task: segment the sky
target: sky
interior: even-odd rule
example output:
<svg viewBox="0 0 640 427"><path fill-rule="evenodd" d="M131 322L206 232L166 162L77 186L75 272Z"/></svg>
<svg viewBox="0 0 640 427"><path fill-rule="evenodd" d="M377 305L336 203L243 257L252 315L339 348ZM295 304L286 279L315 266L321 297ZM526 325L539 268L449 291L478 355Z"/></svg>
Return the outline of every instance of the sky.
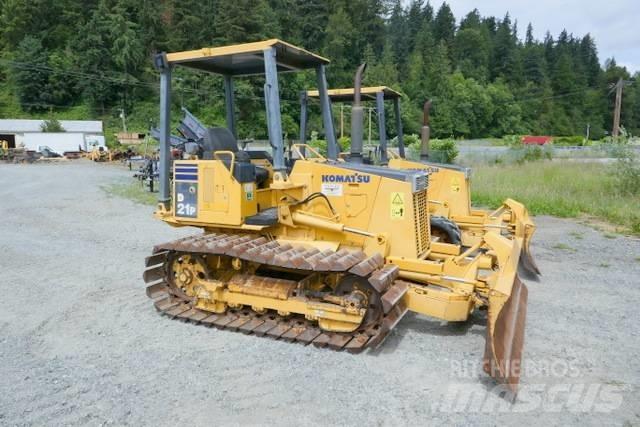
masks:
<svg viewBox="0 0 640 427"><path fill-rule="evenodd" d="M535 37L541 40L548 29L555 39L564 28L576 37L582 37L589 32L595 39L601 63L613 56L618 64L626 67L632 73L640 71L640 8L637 0L585 0L539 0L535 1L515 0L485 0L481 1L465 0L447 0L458 22L470 11L477 8L482 16L495 16L501 19L508 10L512 21L517 20L519 37L523 40L528 22L532 23ZM443 2L439 0L430 0L436 12ZM409 4L411 0L404 0L404 4Z"/></svg>

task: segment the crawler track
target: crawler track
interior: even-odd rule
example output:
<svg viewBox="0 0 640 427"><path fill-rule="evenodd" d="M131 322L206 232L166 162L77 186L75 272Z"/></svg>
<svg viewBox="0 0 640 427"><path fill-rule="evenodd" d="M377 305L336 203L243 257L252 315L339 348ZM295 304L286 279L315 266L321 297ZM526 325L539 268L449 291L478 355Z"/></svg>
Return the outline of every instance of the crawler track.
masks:
<svg viewBox="0 0 640 427"><path fill-rule="evenodd" d="M322 251L289 245L283 245L259 235L243 234L212 233L188 237L156 246L153 254L146 259L146 270L143 277L148 286L146 292L158 311L168 317L203 325L291 342L297 342L335 350L345 350L355 353L380 345L408 310L401 300L408 287L406 283L396 279L397 267L384 266L381 256L366 257L363 252L342 250L336 251ZM173 251L201 254L226 255L279 267L318 272L347 272L368 278L370 284L380 292L384 315L379 322L351 333L343 333L322 331L316 324L307 320L301 315L293 314L284 318L270 311L261 315L247 308L239 309L229 309L224 313L218 314L194 308L190 300L173 292L169 284L165 262Z"/></svg>

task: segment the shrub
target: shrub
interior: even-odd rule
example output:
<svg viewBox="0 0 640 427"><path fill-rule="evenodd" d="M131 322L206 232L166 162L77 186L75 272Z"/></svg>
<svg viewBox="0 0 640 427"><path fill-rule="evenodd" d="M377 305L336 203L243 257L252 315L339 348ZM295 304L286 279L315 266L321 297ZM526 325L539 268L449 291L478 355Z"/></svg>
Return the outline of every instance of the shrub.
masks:
<svg viewBox="0 0 640 427"><path fill-rule="evenodd" d="M441 163L453 163L457 157L459 153L456 143L453 139L443 139L441 140L435 139L430 141L430 159L436 162Z"/></svg>
<svg viewBox="0 0 640 427"><path fill-rule="evenodd" d="M351 145L351 141L350 137L344 136L338 139L338 143L342 152L345 152L350 151Z"/></svg>
<svg viewBox="0 0 640 427"><path fill-rule="evenodd" d="M403 138L405 146L406 147L408 147L412 145L415 145L419 147L421 143L420 137L418 135L414 134L410 134L408 135L404 135ZM394 145L398 145L397 141L397 137L392 140L396 140L395 141Z"/></svg>
<svg viewBox="0 0 640 427"><path fill-rule="evenodd" d="M56 133L60 132L64 132L66 131L58 120L54 118L51 119L47 120L45 120L41 125L41 130L44 132Z"/></svg>
<svg viewBox="0 0 640 427"><path fill-rule="evenodd" d="M317 151L324 156L328 155L327 154L327 144L326 140L324 140L318 139L318 134L316 131L312 131L310 140L308 141L308 145L315 149Z"/></svg>
<svg viewBox="0 0 640 427"><path fill-rule="evenodd" d="M614 154L618 159L615 166L614 173L616 180L617 191L623 195L635 195L640 194L640 161L632 150L625 144L619 144L614 152Z"/></svg>
<svg viewBox="0 0 640 427"><path fill-rule="evenodd" d="M555 145L568 146L581 146L585 145L585 138L582 136L561 136L559 137L554 137L553 142Z"/></svg>
<svg viewBox="0 0 640 427"><path fill-rule="evenodd" d="M520 156L516 159L516 163L521 164L528 162L538 161L543 160L552 160L552 153L551 149L543 148L539 146L529 146L522 148Z"/></svg>

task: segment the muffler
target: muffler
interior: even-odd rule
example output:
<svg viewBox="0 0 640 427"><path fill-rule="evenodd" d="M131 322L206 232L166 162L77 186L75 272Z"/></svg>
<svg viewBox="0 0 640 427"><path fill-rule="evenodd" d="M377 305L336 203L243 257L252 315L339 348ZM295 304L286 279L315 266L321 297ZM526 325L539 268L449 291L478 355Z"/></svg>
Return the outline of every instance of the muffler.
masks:
<svg viewBox="0 0 640 427"><path fill-rule="evenodd" d="M423 125L421 129L421 139L420 160L429 160L429 152L430 130L430 111L432 104L431 100L427 100L424 104L423 109Z"/></svg>
<svg viewBox="0 0 640 427"><path fill-rule="evenodd" d="M361 104L361 85L363 76L367 65L363 63L357 69L354 79L354 101L351 113L351 147L349 161L355 163L363 163L363 159L362 155L363 149L364 125L364 110Z"/></svg>

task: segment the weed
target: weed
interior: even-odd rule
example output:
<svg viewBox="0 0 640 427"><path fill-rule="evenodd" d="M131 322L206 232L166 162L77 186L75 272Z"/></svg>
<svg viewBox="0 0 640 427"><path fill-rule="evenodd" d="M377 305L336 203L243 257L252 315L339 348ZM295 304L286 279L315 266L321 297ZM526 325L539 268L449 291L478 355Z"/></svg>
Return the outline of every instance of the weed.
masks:
<svg viewBox="0 0 640 427"><path fill-rule="evenodd" d="M581 240L584 238L584 233L575 231L573 231L569 233L569 235L576 239Z"/></svg>
<svg viewBox="0 0 640 427"><path fill-rule="evenodd" d="M575 249L568 245L564 243L559 243L553 246L554 249L570 251L575 252Z"/></svg>
<svg viewBox="0 0 640 427"><path fill-rule="evenodd" d="M605 233L604 236L605 238L610 239L615 239L618 237L614 234L610 233Z"/></svg>
<svg viewBox="0 0 640 427"><path fill-rule="evenodd" d="M604 263L600 263L598 266L602 268L609 268L610 266L610 264L608 263L602 262Z"/></svg>
<svg viewBox="0 0 640 427"><path fill-rule="evenodd" d="M153 193L148 192L147 189L136 182L119 184L112 184L101 187L103 191L112 196L114 196L128 199L137 203L147 205L154 205L157 201L157 195Z"/></svg>

